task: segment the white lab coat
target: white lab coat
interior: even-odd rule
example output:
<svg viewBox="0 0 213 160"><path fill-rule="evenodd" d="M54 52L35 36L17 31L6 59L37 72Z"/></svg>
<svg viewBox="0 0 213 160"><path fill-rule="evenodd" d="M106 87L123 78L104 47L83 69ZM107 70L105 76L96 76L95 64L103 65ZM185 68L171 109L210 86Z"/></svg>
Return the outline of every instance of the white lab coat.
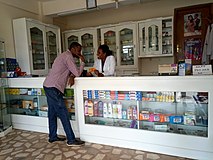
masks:
<svg viewBox="0 0 213 160"><path fill-rule="evenodd" d="M202 64L208 64L211 62L208 60L212 60L213 58L213 24L212 24L208 26L206 34L205 41L203 49L202 58Z"/></svg>
<svg viewBox="0 0 213 160"><path fill-rule="evenodd" d="M115 74L115 68L116 64L114 56L110 55L112 56L107 56L107 57L104 64L103 71L102 73L102 63L101 59L97 59L95 62L93 67L97 69L99 72L100 73L104 74L104 76L114 76Z"/></svg>

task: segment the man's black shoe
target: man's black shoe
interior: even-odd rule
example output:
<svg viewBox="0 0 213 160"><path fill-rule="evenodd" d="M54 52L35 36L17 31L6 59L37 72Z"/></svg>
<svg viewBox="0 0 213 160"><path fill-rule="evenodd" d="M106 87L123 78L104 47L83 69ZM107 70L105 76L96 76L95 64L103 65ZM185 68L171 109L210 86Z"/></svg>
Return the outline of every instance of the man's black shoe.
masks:
<svg viewBox="0 0 213 160"><path fill-rule="evenodd" d="M67 142L67 146L81 146L85 144L85 142L77 139L76 138L74 142Z"/></svg>
<svg viewBox="0 0 213 160"><path fill-rule="evenodd" d="M63 138L57 137L57 138L53 140L49 139L48 142L51 143L55 142L56 141L65 141L66 139L67 138Z"/></svg>

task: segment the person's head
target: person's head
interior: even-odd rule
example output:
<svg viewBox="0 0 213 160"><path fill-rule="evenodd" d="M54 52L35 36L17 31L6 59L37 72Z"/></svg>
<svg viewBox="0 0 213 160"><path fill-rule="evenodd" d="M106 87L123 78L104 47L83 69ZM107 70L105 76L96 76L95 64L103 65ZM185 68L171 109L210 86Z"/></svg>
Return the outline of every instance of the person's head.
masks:
<svg viewBox="0 0 213 160"><path fill-rule="evenodd" d="M194 16L195 19L198 18L198 14L196 13Z"/></svg>
<svg viewBox="0 0 213 160"><path fill-rule="evenodd" d="M81 53L82 46L77 42L72 42L69 47L70 52L72 53L74 57L79 57L79 56Z"/></svg>
<svg viewBox="0 0 213 160"><path fill-rule="evenodd" d="M193 16L191 15L189 15L188 17L188 21L189 19L190 21L193 20Z"/></svg>
<svg viewBox="0 0 213 160"><path fill-rule="evenodd" d="M98 49L97 54L98 59L104 60L105 59L107 58L105 57L112 55L112 51L108 49L110 48L108 46L104 44L105 45L100 45Z"/></svg>

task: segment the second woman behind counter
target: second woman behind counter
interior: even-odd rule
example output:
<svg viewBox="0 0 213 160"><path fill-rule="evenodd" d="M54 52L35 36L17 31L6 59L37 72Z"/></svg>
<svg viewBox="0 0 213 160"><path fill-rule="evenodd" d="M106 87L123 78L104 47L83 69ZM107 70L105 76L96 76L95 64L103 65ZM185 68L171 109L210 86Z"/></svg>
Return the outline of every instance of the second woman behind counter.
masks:
<svg viewBox="0 0 213 160"><path fill-rule="evenodd" d="M107 45L103 44L105 45L100 45L97 52L97 58L98 58L95 62L93 67L94 67L95 71L94 69L94 74L99 77L108 76L114 76L115 74L115 69L116 63L115 58L112 54L112 52Z"/></svg>

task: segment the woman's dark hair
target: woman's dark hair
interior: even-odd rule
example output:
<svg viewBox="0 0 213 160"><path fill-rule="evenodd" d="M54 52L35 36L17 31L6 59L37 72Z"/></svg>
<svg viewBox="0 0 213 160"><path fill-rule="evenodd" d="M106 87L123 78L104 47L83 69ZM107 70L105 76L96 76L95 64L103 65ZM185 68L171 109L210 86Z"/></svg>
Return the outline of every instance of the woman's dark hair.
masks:
<svg viewBox="0 0 213 160"><path fill-rule="evenodd" d="M78 47L82 47L80 46L82 45L77 42L72 42L69 47L69 51L70 50L73 48Z"/></svg>
<svg viewBox="0 0 213 160"><path fill-rule="evenodd" d="M106 57L112 55L113 55L111 50L109 50L109 47L105 44L101 45L100 45L98 49L100 49L104 52L102 53L106 53Z"/></svg>

